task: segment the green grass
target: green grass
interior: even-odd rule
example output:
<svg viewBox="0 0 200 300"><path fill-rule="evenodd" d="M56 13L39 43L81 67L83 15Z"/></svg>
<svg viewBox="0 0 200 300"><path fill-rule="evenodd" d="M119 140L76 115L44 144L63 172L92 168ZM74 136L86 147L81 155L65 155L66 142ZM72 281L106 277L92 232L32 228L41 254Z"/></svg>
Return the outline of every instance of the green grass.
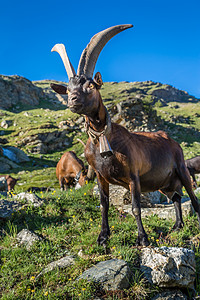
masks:
<svg viewBox="0 0 200 300"><path fill-rule="evenodd" d="M45 193L38 193L39 196L45 199L45 205L39 208L27 206L14 214L11 219L5 222L1 221L1 279L0 283L1 299L64 299L88 299L100 295L107 297L106 299L141 299L150 299L157 288L149 286L143 278L139 270L139 249L135 246L137 235L137 227L135 219L131 215L122 214L112 206L109 211L109 222L111 230L111 235L106 249L97 245L96 241L100 231L101 217L98 199L94 198L91 192L94 184L88 184L80 190L71 189L66 192L62 192L58 189ZM185 225L181 231L172 232L173 221L160 219L156 215L144 219L143 223L152 246L172 246L192 248L196 247L196 258L198 263L200 259L199 247L200 239L197 218L193 216L184 219ZM134 275L129 289L121 292L109 292L103 291L97 286L84 280L79 282L75 280L85 270L100 261L107 260L113 258L121 258L128 262ZM69 253L76 256L75 265L65 269L56 269L43 275L36 281L37 276L48 263L63 257ZM29 252L24 246L16 246L16 234L25 227L44 239L34 244ZM200 283L198 278L197 283L197 292L200 293ZM197 262L197 275L200 270ZM77 254L82 251L82 258Z"/></svg>

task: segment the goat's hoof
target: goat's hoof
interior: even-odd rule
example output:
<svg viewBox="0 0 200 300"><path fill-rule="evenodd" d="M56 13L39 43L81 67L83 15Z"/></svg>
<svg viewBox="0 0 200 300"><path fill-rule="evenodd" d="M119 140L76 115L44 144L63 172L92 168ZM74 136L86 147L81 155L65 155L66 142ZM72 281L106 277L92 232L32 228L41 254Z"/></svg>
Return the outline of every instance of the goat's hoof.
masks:
<svg viewBox="0 0 200 300"><path fill-rule="evenodd" d="M150 243L149 242L147 237L145 236L141 238L138 237L136 242L136 246L146 246L144 247L149 246Z"/></svg>
<svg viewBox="0 0 200 300"><path fill-rule="evenodd" d="M173 231L176 231L182 228L183 228L184 224L183 222L176 222L174 226L172 228Z"/></svg>
<svg viewBox="0 0 200 300"><path fill-rule="evenodd" d="M97 244L103 246L105 248L107 243L108 237L108 236L109 235L105 234L100 233L98 239L97 240Z"/></svg>

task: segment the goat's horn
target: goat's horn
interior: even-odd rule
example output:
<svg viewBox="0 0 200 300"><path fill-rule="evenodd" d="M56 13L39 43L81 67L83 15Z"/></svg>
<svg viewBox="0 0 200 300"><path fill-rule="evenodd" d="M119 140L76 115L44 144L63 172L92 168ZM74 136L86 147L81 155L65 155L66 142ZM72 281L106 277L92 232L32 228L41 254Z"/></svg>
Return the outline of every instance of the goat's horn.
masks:
<svg viewBox="0 0 200 300"><path fill-rule="evenodd" d="M108 41L114 36L120 32L126 29L133 27L133 25L131 24L127 24L125 25L117 25L106 29L100 32L93 36L86 48L83 50L79 63L78 68L77 75L85 74L88 78L92 78L95 66L99 55L101 51Z"/></svg>
<svg viewBox="0 0 200 300"><path fill-rule="evenodd" d="M67 55L67 53L64 45L62 44L57 44L51 49L52 53L53 51L58 52L61 57L61 58L63 62L67 73L69 78L70 80L70 78L75 76L76 74L76 73Z"/></svg>

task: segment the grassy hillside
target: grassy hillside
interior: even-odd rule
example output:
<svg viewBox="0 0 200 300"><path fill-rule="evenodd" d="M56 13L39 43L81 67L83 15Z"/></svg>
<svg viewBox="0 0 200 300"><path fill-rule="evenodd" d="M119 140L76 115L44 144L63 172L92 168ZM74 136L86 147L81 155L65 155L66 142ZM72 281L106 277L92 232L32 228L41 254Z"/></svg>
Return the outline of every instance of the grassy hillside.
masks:
<svg viewBox="0 0 200 300"><path fill-rule="evenodd" d="M83 145L76 141L78 136L86 143L87 135L82 131L83 121L79 116L71 113L63 103L53 102L46 96L37 107L23 107L18 105L10 110L0 110L1 120L12 120L12 125L6 129L2 128L0 138L8 140L6 145L18 147L30 156L30 162L20 164L18 169L12 170L11 175L20 179L15 189L15 193L25 191L30 187L52 187L51 192L36 194L45 200L45 205L37 208L26 204L7 221L0 220L0 233L1 269L0 292L1 299L93 299L98 296L104 299L150 299L159 291L158 287L149 285L143 278L139 270L139 263L138 256L140 249L135 246L137 235L137 226L134 218L118 211L115 207L111 207L109 213L109 221L111 229L111 236L106 249L97 245L96 241L100 230L101 216L99 205L99 200L94 197L92 192L93 184L88 184L78 191L71 189L66 192L60 192L58 182L55 173L55 167L63 152L70 150L74 150L80 158L83 152ZM182 145L186 159L200 154L200 101L184 92L176 90L171 91L171 86L150 82L138 82L104 83L101 93L105 103L113 117L115 117L117 104L125 105L132 101L143 107L143 112L138 111L139 118L143 116L142 123L135 127L130 115L128 116L123 125L136 130L146 125L145 120L151 123L152 130L164 129L176 140ZM142 220L152 246L168 246L187 247L195 250L197 265L196 288L197 294L200 295L200 235L196 216L189 216L184 219L185 225L183 229L177 232L172 231L173 222L169 220L163 220L154 215ZM75 280L84 270L98 262L112 258L122 258L128 262L133 273L133 279L128 290L122 291L106 292L97 285L83 281L79 282ZM61 123L67 121L70 141L69 147L46 153L32 153L33 147L24 143L29 137L56 131L62 132ZM65 269L56 269L44 275L36 281L36 277L48 263L63 257L69 253L74 254L76 258L75 266ZM42 237L42 241L35 244L29 252L24 246L16 246L17 242L16 237L18 232L24 228L31 230ZM49 87L48 80L34 83L48 91ZM150 122L147 116L151 115ZM188 290L189 296L191 300L191 294ZM170 98L171 94L176 95Z"/></svg>

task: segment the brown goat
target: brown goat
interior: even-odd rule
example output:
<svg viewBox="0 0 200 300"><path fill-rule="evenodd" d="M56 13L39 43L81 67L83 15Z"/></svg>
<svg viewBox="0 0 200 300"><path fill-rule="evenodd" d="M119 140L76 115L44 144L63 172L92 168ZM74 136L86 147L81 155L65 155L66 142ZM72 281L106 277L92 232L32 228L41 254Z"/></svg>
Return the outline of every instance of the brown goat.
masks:
<svg viewBox="0 0 200 300"><path fill-rule="evenodd" d="M86 178L86 170L84 165L81 159L79 159L73 151L69 151L64 153L61 158L57 164L56 169L56 175L59 181L60 186L61 190L65 190L71 186L73 186L78 183L79 183L80 186L83 186L85 182Z"/></svg>
<svg viewBox="0 0 200 300"><path fill-rule="evenodd" d="M199 174L200 172L200 156L196 156L196 157L189 159L185 160L186 167L187 167L191 176L193 180L193 184L196 189L197 187L197 182L195 176L195 174Z"/></svg>
<svg viewBox="0 0 200 300"><path fill-rule="evenodd" d="M52 50L56 51L60 54L65 66L69 79L68 87L52 84L52 88L57 92L63 94L68 93L68 106L72 112L85 115L86 121L86 127L89 137L85 150L85 156L88 162L96 172L99 186L102 217L102 224L101 231L98 238L98 243L104 246L110 233L108 221L109 197L109 183L120 185L130 190L132 202L132 210L137 222L138 232L137 244L145 246L149 244L147 235L142 224L140 202L140 193L160 190L172 200L175 206L176 216L176 222L173 229L181 228L184 225L182 217L181 205L182 185L186 188L198 217L200 223L200 207L197 199L193 192L189 172L185 165L183 152L179 144L172 139L163 131L153 132L155 133L137 132L131 133L123 127L115 123L111 123L109 115L103 103L99 90L103 84L101 75L98 71L92 80L93 73L97 59L102 49L109 40L118 33L128 28L132 27L132 25L117 25L96 34L84 50L80 59L77 74L77 76L69 60L65 51L64 45L60 44L55 45Z"/></svg>
<svg viewBox="0 0 200 300"><path fill-rule="evenodd" d="M16 184L19 179L16 179L9 175L4 175L6 176L1 175L0 178L5 178L6 182L5 190L11 191L12 190L13 190Z"/></svg>

